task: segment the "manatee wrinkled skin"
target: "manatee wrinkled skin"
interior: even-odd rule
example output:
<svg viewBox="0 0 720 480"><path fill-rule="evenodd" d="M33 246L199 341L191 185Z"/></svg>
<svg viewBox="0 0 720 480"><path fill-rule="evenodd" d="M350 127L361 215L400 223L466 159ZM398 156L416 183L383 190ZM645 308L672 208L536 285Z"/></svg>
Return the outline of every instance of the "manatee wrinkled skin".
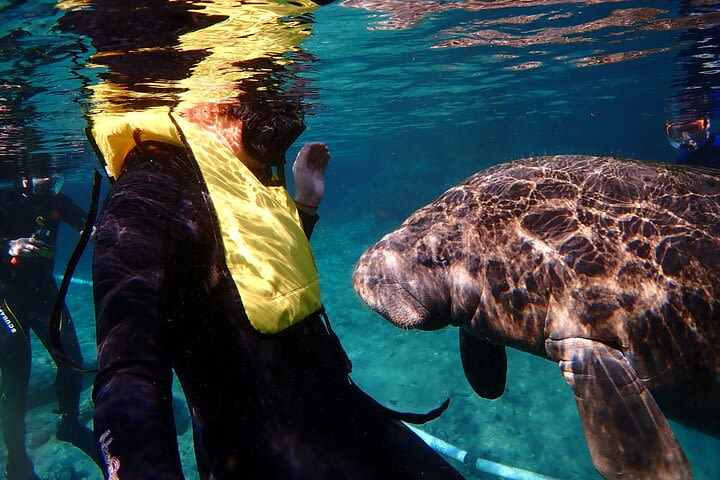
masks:
<svg viewBox="0 0 720 480"><path fill-rule="evenodd" d="M504 164L479 172L415 213L361 256L354 274L354 288L369 306L401 328L438 329L449 325L460 326L462 363L473 388L487 399L502 395L505 378L505 345L559 362L563 376L572 388L595 467L604 478L641 479L692 479L691 469L664 416L719 438L720 434L720 171L622 159L578 155L531 158Z"/></svg>

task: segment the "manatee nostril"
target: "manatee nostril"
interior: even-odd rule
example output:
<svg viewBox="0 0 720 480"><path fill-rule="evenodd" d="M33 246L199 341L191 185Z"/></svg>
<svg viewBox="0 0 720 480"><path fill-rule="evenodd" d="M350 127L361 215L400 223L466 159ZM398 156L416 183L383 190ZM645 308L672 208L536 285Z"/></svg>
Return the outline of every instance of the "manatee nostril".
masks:
<svg viewBox="0 0 720 480"><path fill-rule="evenodd" d="M431 296L426 289L430 286L416 281L412 267L404 262L399 262L396 256L383 256L381 260L364 261L362 257L356 267L353 278L355 290L368 306L396 325L405 328L413 328L436 329L435 322L430 321L436 317L426 305L429 300L432 304Z"/></svg>

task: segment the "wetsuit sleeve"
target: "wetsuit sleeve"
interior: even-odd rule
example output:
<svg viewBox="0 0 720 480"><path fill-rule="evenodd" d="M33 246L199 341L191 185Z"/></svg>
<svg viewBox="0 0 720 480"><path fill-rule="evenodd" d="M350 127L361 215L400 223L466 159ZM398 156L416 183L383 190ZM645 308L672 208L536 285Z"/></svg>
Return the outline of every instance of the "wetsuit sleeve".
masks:
<svg viewBox="0 0 720 480"><path fill-rule="evenodd" d="M10 260L10 256L8 252L9 248L9 243L11 239L1 236L0 237L0 262L4 263Z"/></svg>
<svg viewBox="0 0 720 480"><path fill-rule="evenodd" d="M298 209L299 216L302 223L303 229L309 241L312 234L315 225L319 219L319 215L315 214L311 215L302 211L302 210Z"/></svg>
<svg viewBox="0 0 720 480"><path fill-rule="evenodd" d="M5 265L9 261L11 256L8 253L9 245L9 241L19 238L8 224L7 220L12 214L12 213L16 208L16 206L12 200L6 196L2 196L0 199L0 217L3 221L3 225L0 225L0 259L1 265Z"/></svg>
<svg viewBox="0 0 720 480"><path fill-rule="evenodd" d="M71 226L77 231L81 231L84 226L87 213L80 207L67 195L61 193L57 195L57 206L60 211L62 218L62 220Z"/></svg>

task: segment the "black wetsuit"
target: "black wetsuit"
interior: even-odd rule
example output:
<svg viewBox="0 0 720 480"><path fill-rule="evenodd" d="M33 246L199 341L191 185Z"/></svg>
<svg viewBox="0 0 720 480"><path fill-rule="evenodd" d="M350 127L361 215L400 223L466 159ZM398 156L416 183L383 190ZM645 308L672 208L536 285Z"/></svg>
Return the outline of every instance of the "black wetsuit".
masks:
<svg viewBox="0 0 720 480"><path fill-rule="evenodd" d="M668 121L672 123L705 119L710 120L710 137L701 148L694 151L682 151L676 161L681 164L715 168L720 168L720 137L717 132L716 120L720 120L720 91L717 87L720 81L717 60L720 56L720 24L718 20L720 1L699 2L692 0L682 0L679 13L682 18L695 20L688 22L690 28L678 34L678 45L682 46L677 55L676 64L680 69L673 81L673 87L677 88L677 93L667 99Z"/></svg>
<svg viewBox="0 0 720 480"><path fill-rule="evenodd" d="M8 451L8 463L25 456L25 423L26 397L31 365L30 328L36 334L46 348L50 349L49 332L49 321L58 291L53 275L54 257L52 253L42 257L18 257L14 260L8 253L9 241L34 235L41 237L54 250L59 224L62 220L78 230L84 226L85 212L64 194L48 194L35 196L18 189L0 190L0 309L2 309L0 327L0 369L2 373L2 390L0 398L0 416L4 438ZM70 418L77 418L82 381L80 374L62 365L58 365L55 384L60 412ZM83 362L74 326L66 307L61 338L67 355L76 362Z"/></svg>
<svg viewBox="0 0 720 480"><path fill-rule="evenodd" d="M182 383L192 416L197 461L201 479L457 479L463 477L403 425L361 392L349 379L349 363L339 342L319 312L275 335L260 334L250 325L236 287L226 267L218 227L196 166L180 148L162 146L169 154L130 152L123 171L107 199L96 229L94 269L99 371L95 381L95 429L106 456L121 480L182 478L172 411L171 381L173 367ZM308 237L316 219L303 218Z"/></svg>
<svg viewBox="0 0 720 480"><path fill-rule="evenodd" d="M720 166L720 135L711 135L706 144L696 151L683 151L678 158L678 163L687 165L707 167L718 169Z"/></svg>

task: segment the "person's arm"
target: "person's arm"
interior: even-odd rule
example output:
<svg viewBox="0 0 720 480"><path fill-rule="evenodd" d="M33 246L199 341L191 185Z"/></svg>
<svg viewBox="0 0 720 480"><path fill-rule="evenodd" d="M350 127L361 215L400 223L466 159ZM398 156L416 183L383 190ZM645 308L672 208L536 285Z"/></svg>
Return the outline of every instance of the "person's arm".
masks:
<svg viewBox="0 0 720 480"><path fill-rule="evenodd" d="M298 205L298 211L300 219L302 224L303 230L306 236L309 241L315 226L319 219L319 214L311 214L304 212Z"/></svg>
<svg viewBox="0 0 720 480"><path fill-rule="evenodd" d="M68 224L79 232L83 229L87 215L87 213L68 196L60 192L56 197L56 206L60 212L62 221Z"/></svg>
<svg viewBox="0 0 720 480"><path fill-rule="evenodd" d="M11 261L12 257L9 252L11 239L4 236L0 236L0 261L3 265L7 262Z"/></svg>
<svg viewBox="0 0 720 480"><path fill-rule="evenodd" d="M294 199L297 206L306 236L310 239L313 229L319 218L316 212L324 195L324 175L330 156L327 146L322 143L315 142L305 144L299 152L293 165L292 170L294 175L296 192Z"/></svg>
<svg viewBox="0 0 720 480"><path fill-rule="evenodd" d="M11 233L9 229L8 220L11 211L8 204L8 199L3 195L0 199L0 219L2 219L2 224L0 224L0 260L4 261L2 262L9 261L10 257L8 250L10 247L10 241L12 240Z"/></svg>
<svg viewBox="0 0 720 480"><path fill-rule="evenodd" d="M0 217L2 223L0 225L0 260L3 264L7 261L9 261L11 256L8 252L12 238L12 234L8 220L10 217L13 207L11 199L8 195L2 194L0 197Z"/></svg>
<svg viewBox="0 0 720 480"><path fill-rule="evenodd" d="M32 238L32 232L23 232L17 231L17 226L10 219L14 216L23 215L27 213L21 206L17 199L20 194L18 193L11 196L5 195L0 198L0 219L3 219L3 223L0 227L0 260L4 264L8 262L17 262L16 257L32 257L37 256L41 253L42 244Z"/></svg>

